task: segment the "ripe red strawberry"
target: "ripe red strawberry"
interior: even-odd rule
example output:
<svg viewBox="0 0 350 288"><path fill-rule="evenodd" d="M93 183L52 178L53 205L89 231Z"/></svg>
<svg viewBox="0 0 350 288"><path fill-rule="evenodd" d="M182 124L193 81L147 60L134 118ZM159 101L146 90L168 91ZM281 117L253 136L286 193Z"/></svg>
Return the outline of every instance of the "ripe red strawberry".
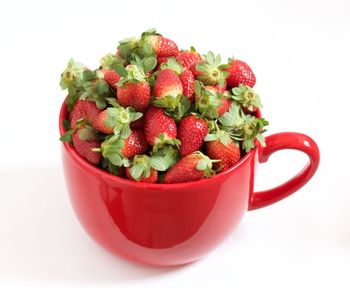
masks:
<svg viewBox="0 0 350 288"><path fill-rule="evenodd" d="M195 115L189 115L182 120L179 125L178 130L178 138L181 142L179 151L182 157L186 156L200 149L204 142L204 139L208 132L208 126L205 120Z"/></svg>
<svg viewBox="0 0 350 288"><path fill-rule="evenodd" d="M142 68L138 65L134 64L129 64L124 70L124 75L118 83L117 94L118 101L121 106L126 107L131 106L137 111L142 112L146 110L148 106L151 97L150 92L150 87L146 79L146 75Z"/></svg>
<svg viewBox="0 0 350 288"><path fill-rule="evenodd" d="M127 167L126 170L126 177L131 180L135 181L150 183L156 183L158 179L158 171L152 167L151 166L150 157L146 155L136 155L133 159L131 166Z"/></svg>
<svg viewBox="0 0 350 288"><path fill-rule="evenodd" d="M221 64L221 59L220 55L215 56L212 52L208 52L204 60L197 62L191 64L190 68L195 78L200 81L205 85L219 85L219 87L223 87L225 84L225 80L229 74L229 73L223 70L223 66Z"/></svg>
<svg viewBox="0 0 350 288"><path fill-rule="evenodd" d="M80 155L91 163L94 164L99 164L102 158L101 153L99 152L94 152L93 149L99 148L101 144L101 141L95 139L91 140L84 140L82 136L83 133L86 128L86 126L81 126L73 133L72 137L72 141L75 149L79 155Z"/></svg>
<svg viewBox="0 0 350 288"><path fill-rule="evenodd" d="M240 160L240 150L239 146L235 144L228 133L224 131L219 131L214 134L209 134L206 138L206 153L210 158L215 159L221 160L221 162L215 163L212 165L215 170L221 169L220 171L222 172L227 170L234 165Z"/></svg>
<svg viewBox="0 0 350 288"><path fill-rule="evenodd" d="M229 74L229 75L226 80L227 82L227 87L230 89L234 87L238 87L240 83L241 84L246 85L252 88L253 88L256 82L256 79L254 74L249 65L244 62L240 60L229 59L229 67L225 69Z"/></svg>
<svg viewBox="0 0 350 288"><path fill-rule="evenodd" d="M104 79L113 89L117 89L117 84L121 77L120 76L115 70L111 70L103 69L102 70L98 70L97 73L98 77Z"/></svg>
<svg viewBox="0 0 350 288"><path fill-rule="evenodd" d="M143 112L147 109L150 99L150 88L149 84L145 81L141 82L133 83L131 82L127 83L117 89L117 95L118 101L124 108L129 106L133 107L136 111Z"/></svg>
<svg viewBox="0 0 350 288"><path fill-rule="evenodd" d="M69 116L72 129L75 129L77 120L81 119L85 119L90 124L101 111L97 106L95 102L94 101L84 100L78 100Z"/></svg>
<svg viewBox="0 0 350 288"><path fill-rule="evenodd" d="M124 139L128 137L131 132L130 128L130 124L134 121L142 117L142 113L136 111L130 107L126 108L126 109L120 106L112 107L105 109L99 113L92 122L92 126L98 131L102 132L106 134L110 134L114 133L116 135L120 135L120 137Z"/></svg>
<svg viewBox="0 0 350 288"><path fill-rule="evenodd" d="M183 93L183 89L182 84L180 79L176 74L175 72L170 69L166 69L164 70L160 70L155 82L154 89L154 96L157 98L162 98L166 96L171 96L175 98L177 96Z"/></svg>
<svg viewBox="0 0 350 288"><path fill-rule="evenodd" d="M140 130L132 130L131 135L126 139L125 140L123 148L120 150L122 155L129 159L134 157L136 155L143 154L147 152L149 146L145 136L144 132Z"/></svg>
<svg viewBox="0 0 350 288"><path fill-rule="evenodd" d="M191 68L189 67L193 64L192 63L201 61L201 57L199 53L192 47L191 48L188 52L188 50L180 51L177 57L176 56L176 60L180 61L183 66L187 68Z"/></svg>
<svg viewBox="0 0 350 288"><path fill-rule="evenodd" d="M94 151L102 152L102 156L114 165L119 167L123 166L128 167L130 164L129 159L133 158L136 155L143 154L147 152L149 147L143 131L139 130L132 130L130 136L125 139L120 138L118 135L114 135L107 138L101 145L101 149L94 149Z"/></svg>
<svg viewBox="0 0 350 288"><path fill-rule="evenodd" d="M165 70L170 69L177 75L178 75L182 85L183 91L183 95L184 95L192 102L194 102L194 77L191 71L187 68L183 68L182 64L173 57L170 57L167 61L161 65L160 69Z"/></svg>
<svg viewBox="0 0 350 288"><path fill-rule="evenodd" d="M188 97L188 98L193 104L194 100L194 77L192 73L189 69L185 69L179 76L180 79L183 87L183 94Z"/></svg>
<svg viewBox="0 0 350 288"><path fill-rule="evenodd" d="M153 49L157 56L157 58L166 57L177 56L179 52L178 48L175 42L169 39L159 35L149 35L142 38L153 48Z"/></svg>
<svg viewBox="0 0 350 288"><path fill-rule="evenodd" d="M176 139L177 135L177 127L175 121L171 117L166 114L163 109L153 106L148 108L145 114L145 124L144 129L147 141L151 145L161 146L165 144L178 145L179 141Z"/></svg>
<svg viewBox="0 0 350 288"><path fill-rule="evenodd" d="M167 184L174 183L178 183L196 181L206 177L210 177L213 173L212 169L212 161L208 157L204 155L200 152L195 152L186 156L179 161L165 174L163 182Z"/></svg>

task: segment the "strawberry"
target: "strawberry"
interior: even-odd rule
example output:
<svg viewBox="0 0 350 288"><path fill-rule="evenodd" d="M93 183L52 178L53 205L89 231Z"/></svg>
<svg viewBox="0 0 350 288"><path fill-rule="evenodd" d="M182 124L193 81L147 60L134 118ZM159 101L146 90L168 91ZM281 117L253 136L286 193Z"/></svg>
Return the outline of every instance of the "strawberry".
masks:
<svg viewBox="0 0 350 288"><path fill-rule="evenodd" d="M151 97L150 90L150 86L146 80L146 76L144 72L135 64L131 64L126 67L126 70L124 75L118 83L117 93L117 97L119 102L121 106L126 107L131 106L137 111L142 112L146 110L149 104L150 98Z"/></svg>
<svg viewBox="0 0 350 288"><path fill-rule="evenodd" d="M192 64L193 63L197 62L197 63L201 61L201 57L199 53L198 53L192 46L190 50L186 50L180 51L176 58L177 61L180 61L183 66L187 68L190 68Z"/></svg>
<svg viewBox="0 0 350 288"><path fill-rule="evenodd" d="M130 166L126 168L126 177L131 180L142 182L151 183L156 183L158 179L158 171L152 167L151 166L150 157L146 155L136 155L133 159L131 166Z"/></svg>
<svg viewBox="0 0 350 288"><path fill-rule="evenodd" d="M160 69L163 70L171 69L176 75L178 75L181 82L183 91L182 93L192 102L194 102L194 77L191 71L187 68L183 68L179 60L178 62L174 57L170 57L167 61L161 65Z"/></svg>
<svg viewBox="0 0 350 288"><path fill-rule="evenodd" d="M256 79L254 74L249 65L244 62L240 60L229 59L229 67L225 68L225 69L229 74L227 78L227 85L229 89L236 87L240 84L246 85L252 88L253 88L256 82Z"/></svg>
<svg viewBox="0 0 350 288"><path fill-rule="evenodd" d="M180 79L183 87L183 95L185 95L193 104L194 100L194 77L192 73L189 69L185 69L179 76Z"/></svg>
<svg viewBox="0 0 350 288"><path fill-rule="evenodd" d="M175 98L177 96L183 93L183 89L182 84L180 79L173 70L169 69L163 69L165 70L160 70L157 76L154 87L154 94L155 98L162 98L166 96L170 96Z"/></svg>
<svg viewBox="0 0 350 288"><path fill-rule="evenodd" d="M121 138L125 139L130 136L131 131L130 127L130 123L142 117L142 113L136 111L131 107L124 108L116 105L116 107L111 107L106 109L99 113L95 119L93 120L92 125L96 130L102 132L106 134L110 134L114 133L116 135L120 135Z"/></svg>
<svg viewBox="0 0 350 288"><path fill-rule="evenodd" d="M166 114L163 109L153 106L148 108L145 114L145 124L144 128L147 141L151 145L155 145L154 148L156 150L161 147L165 144L175 145L175 146L179 145L179 140L176 139L177 135L177 127L175 121L171 117Z"/></svg>
<svg viewBox="0 0 350 288"><path fill-rule="evenodd" d="M250 87L246 85L239 84L239 86L232 89L233 96L232 97L235 101L241 105L245 113L251 113L256 112L257 109L262 107L262 104L261 104L259 95Z"/></svg>
<svg viewBox="0 0 350 288"><path fill-rule="evenodd" d="M102 156L112 163L114 165L120 167L122 166L127 167L130 165L129 159L133 158L136 155L142 154L147 152L149 146L146 140L144 132L140 130L132 130L130 136L124 140L117 135L113 135L107 138L101 145L101 149L94 149L94 151L102 152Z"/></svg>
<svg viewBox="0 0 350 288"><path fill-rule="evenodd" d="M116 71L117 71L119 67L123 67L123 60L119 57L116 55L111 54L107 54L107 55L102 58L101 57L100 63L101 69L97 72L98 78L104 79L113 89L117 89L117 84L121 77L120 76Z"/></svg>
<svg viewBox="0 0 350 288"><path fill-rule="evenodd" d="M212 52L208 52L208 53L205 57L205 59L199 62L195 62L191 64L190 68L195 78L200 81L205 85L214 85L218 84L222 88L225 84L225 80L229 74L229 73L223 70L226 65L220 65L221 61L220 55L215 56Z"/></svg>
<svg viewBox="0 0 350 288"><path fill-rule="evenodd" d="M80 155L91 163L96 165L100 163L101 159L101 153L97 152L94 152L93 149L100 147L101 143L101 141L97 139L93 130L90 126L82 125L82 126L76 129L72 136L72 141L75 149L79 155Z"/></svg>
<svg viewBox="0 0 350 288"><path fill-rule="evenodd" d="M181 142L179 151L182 157L186 156L200 149L204 142L204 139L208 132L208 126L205 120L195 115L189 115L184 118L180 123L178 129L178 138Z"/></svg>
<svg viewBox="0 0 350 288"><path fill-rule="evenodd" d="M71 113L69 114L70 122L72 129L74 129L76 125L77 120L84 119L89 123L93 123L92 122L95 118L101 111L97 106L95 102L94 101L84 100L78 100L75 105Z"/></svg>
<svg viewBox="0 0 350 288"><path fill-rule="evenodd" d="M195 181L199 180L203 178L207 178L213 175L212 166L212 161L206 156L201 153L198 151L186 156L176 163L164 176L163 182L167 184L174 183L178 183Z"/></svg>
<svg viewBox="0 0 350 288"><path fill-rule="evenodd" d="M219 92L219 88L214 86L205 86L200 82L196 80L195 83L195 101L196 107L202 114L211 119L214 119L222 116L225 112L229 110L230 102L223 94Z"/></svg>
<svg viewBox="0 0 350 288"><path fill-rule="evenodd" d="M103 69L97 71L97 77L98 77L105 80L113 89L117 89L117 84L121 77L120 76L115 70L111 70Z"/></svg>
<svg viewBox="0 0 350 288"><path fill-rule="evenodd" d="M213 164L213 168L216 170L220 169L220 173L221 172L225 171L237 163L240 159L240 151L239 144L233 141L227 131L219 130L214 134L209 134L205 137L206 145L206 154L209 158L222 160L221 162Z"/></svg>
<svg viewBox="0 0 350 288"><path fill-rule="evenodd" d="M123 107L127 107L129 106L133 107L136 111L143 112L146 110L149 104L150 98L150 88L149 84L145 81L144 82L132 83L128 83L123 86L118 88L117 93L117 97L119 102Z"/></svg>
<svg viewBox="0 0 350 288"><path fill-rule="evenodd" d="M164 37L152 29L147 31L142 34L140 39L132 38L126 39L119 42L118 51L119 55L129 63L131 63L132 58L136 55L142 58L152 56L152 57L156 56L157 59L164 59L164 57L169 57L174 56L175 58L178 54L178 49L177 45L173 41L169 39Z"/></svg>
<svg viewBox="0 0 350 288"><path fill-rule="evenodd" d="M150 45L153 49L158 58L166 57L177 56L179 52L178 48L175 42L171 40L160 35L148 35L143 37L144 41Z"/></svg>

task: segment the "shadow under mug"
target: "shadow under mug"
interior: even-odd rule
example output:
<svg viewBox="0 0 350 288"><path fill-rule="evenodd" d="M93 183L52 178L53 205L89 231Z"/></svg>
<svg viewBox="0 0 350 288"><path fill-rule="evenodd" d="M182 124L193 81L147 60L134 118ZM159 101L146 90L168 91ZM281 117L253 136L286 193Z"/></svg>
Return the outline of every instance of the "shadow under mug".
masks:
<svg viewBox="0 0 350 288"><path fill-rule="evenodd" d="M174 184L157 184L141 183L117 177L106 172L89 163L78 154L70 144L62 143L62 157L64 173L69 194L74 210L82 225L94 240L111 252L136 262L161 266L168 266L184 264L197 260L220 244L238 224L246 211L264 207L285 198L305 185L316 171L319 163L319 151L316 143L308 136L300 133L287 132L266 136L266 147L257 146L243 157L234 167L211 178L194 182ZM292 149L302 151L309 157L309 161L299 173L280 186L261 192L254 192L254 177L258 164L266 162L271 154L282 149ZM61 136L65 131L62 122L68 115L65 103L63 103L58 121Z"/></svg>

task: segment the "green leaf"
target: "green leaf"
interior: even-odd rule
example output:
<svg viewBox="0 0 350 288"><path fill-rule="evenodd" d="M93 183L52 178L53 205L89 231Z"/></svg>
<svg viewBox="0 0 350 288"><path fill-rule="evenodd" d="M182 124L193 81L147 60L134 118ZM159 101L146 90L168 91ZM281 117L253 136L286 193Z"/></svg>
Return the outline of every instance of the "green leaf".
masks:
<svg viewBox="0 0 350 288"><path fill-rule="evenodd" d="M209 142L209 141L213 141L217 140L217 135L215 134L207 134L204 139L204 141Z"/></svg>
<svg viewBox="0 0 350 288"><path fill-rule="evenodd" d="M120 65L116 65L115 70L121 77L126 77L128 73L127 72L127 71L124 66Z"/></svg>
<svg viewBox="0 0 350 288"><path fill-rule="evenodd" d="M62 124L64 128L66 131L71 130L71 126L70 121L69 121L65 119L63 119L62 122Z"/></svg>
<svg viewBox="0 0 350 288"><path fill-rule="evenodd" d="M72 142L72 137L75 131L76 130L70 130L66 132L65 132L60 138L59 140L63 142L73 143Z"/></svg>
<svg viewBox="0 0 350 288"><path fill-rule="evenodd" d="M205 170L207 166L207 162L203 159L201 160L197 163L196 168L198 170L203 171Z"/></svg>
<svg viewBox="0 0 350 288"><path fill-rule="evenodd" d="M151 157L150 164L153 168L159 171L165 171L167 170L169 166L165 158L164 157L158 156L153 156L155 157Z"/></svg>
<svg viewBox="0 0 350 288"><path fill-rule="evenodd" d="M142 62L143 68L145 73L152 71L157 65L157 59L154 57L148 57L143 59L142 58Z"/></svg>
<svg viewBox="0 0 350 288"><path fill-rule="evenodd" d="M98 135L96 131L90 126L85 126L85 127L79 130L78 135L79 138L84 141L89 141L98 139Z"/></svg>
<svg viewBox="0 0 350 288"><path fill-rule="evenodd" d="M116 176L119 176L120 172L120 167L113 165L109 160L108 163L108 169L110 173Z"/></svg>
<svg viewBox="0 0 350 288"><path fill-rule="evenodd" d="M130 170L132 178L134 178L136 180L140 180L141 176L143 172L143 167L140 165L133 165L131 169Z"/></svg>
<svg viewBox="0 0 350 288"><path fill-rule="evenodd" d="M215 65L215 56L213 52L209 51L206 56L206 60L207 60L209 64L214 65Z"/></svg>
<svg viewBox="0 0 350 288"><path fill-rule="evenodd" d="M97 94L101 96L102 95L106 94L109 90L109 86L107 82L101 79L96 82L96 90Z"/></svg>
<svg viewBox="0 0 350 288"><path fill-rule="evenodd" d="M89 81L93 80L96 76L96 73L90 70L85 70L83 73L83 78L85 81Z"/></svg>

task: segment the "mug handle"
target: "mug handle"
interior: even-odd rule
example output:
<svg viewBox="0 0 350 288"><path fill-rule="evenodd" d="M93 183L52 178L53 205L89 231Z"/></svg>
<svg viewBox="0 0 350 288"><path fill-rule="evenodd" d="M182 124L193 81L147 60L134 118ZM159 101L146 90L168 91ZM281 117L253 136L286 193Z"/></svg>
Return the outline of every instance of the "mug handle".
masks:
<svg viewBox="0 0 350 288"><path fill-rule="evenodd" d="M308 136L300 133L287 132L270 135L266 139L266 146L259 150L259 163L265 163L274 152L285 149L292 149L301 151L308 155L309 161L305 167L296 175L291 179L280 185L271 189L260 192L255 192L251 195L248 207L248 210L252 210L264 207L272 204L290 195L298 190L309 181L316 171L319 164L320 156L318 147L314 140Z"/></svg>

